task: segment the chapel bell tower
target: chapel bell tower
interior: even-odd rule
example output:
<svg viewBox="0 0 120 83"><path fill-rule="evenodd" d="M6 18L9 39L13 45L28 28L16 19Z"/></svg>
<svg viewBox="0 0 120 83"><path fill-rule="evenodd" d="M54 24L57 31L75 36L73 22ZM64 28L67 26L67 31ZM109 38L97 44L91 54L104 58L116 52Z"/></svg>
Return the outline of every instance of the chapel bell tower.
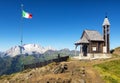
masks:
<svg viewBox="0 0 120 83"><path fill-rule="evenodd" d="M105 17L102 27L103 25L103 36L104 42L104 46L106 49L106 53L110 53L110 36L109 38L110 34L110 23L107 17L108 16Z"/></svg>

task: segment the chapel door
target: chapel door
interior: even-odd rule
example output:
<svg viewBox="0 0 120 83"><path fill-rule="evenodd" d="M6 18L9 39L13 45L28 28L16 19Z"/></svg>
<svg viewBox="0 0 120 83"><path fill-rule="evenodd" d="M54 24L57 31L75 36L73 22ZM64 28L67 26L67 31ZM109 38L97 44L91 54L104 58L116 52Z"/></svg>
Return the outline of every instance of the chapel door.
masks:
<svg viewBox="0 0 120 83"><path fill-rule="evenodd" d="M83 45L83 56L87 56L87 45L85 45L87 44Z"/></svg>

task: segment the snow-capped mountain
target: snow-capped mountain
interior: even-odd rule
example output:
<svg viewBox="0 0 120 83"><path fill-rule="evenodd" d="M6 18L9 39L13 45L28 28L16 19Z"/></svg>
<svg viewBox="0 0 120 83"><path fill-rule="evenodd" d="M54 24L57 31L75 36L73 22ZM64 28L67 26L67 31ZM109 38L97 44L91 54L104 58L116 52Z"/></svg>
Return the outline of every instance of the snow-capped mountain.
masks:
<svg viewBox="0 0 120 83"><path fill-rule="evenodd" d="M0 58L2 56L2 52L0 52Z"/></svg>
<svg viewBox="0 0 120 83"><path fill-rule="evenodd" d="M5 55L13 57L20 54L22 49L22 54L34 54L32 53L38 54L42 54L49 50L51 50L55 51L56 49L53 48L49 46L50 47L43 47L37 44L26 44L22 46L17 46L13 47L5 52Z"/></svg>
<svg viewBox="0 0 120 83"><path fill-rule="evenodd" d="M3 57L5 53L4 52L0 52L0 57Z"/></svg>

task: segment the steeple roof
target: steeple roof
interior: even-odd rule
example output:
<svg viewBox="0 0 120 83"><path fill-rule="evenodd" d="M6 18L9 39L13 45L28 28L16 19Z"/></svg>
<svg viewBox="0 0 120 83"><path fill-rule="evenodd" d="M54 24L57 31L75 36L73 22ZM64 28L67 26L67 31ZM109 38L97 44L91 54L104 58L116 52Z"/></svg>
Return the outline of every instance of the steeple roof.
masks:
<svg viewBox="0 0 120 83"><path fill-rule="evenodd" d="M108 16L106 16L103 23L103 27L105 25L110 25L110 23L107 17Z"/></svg>

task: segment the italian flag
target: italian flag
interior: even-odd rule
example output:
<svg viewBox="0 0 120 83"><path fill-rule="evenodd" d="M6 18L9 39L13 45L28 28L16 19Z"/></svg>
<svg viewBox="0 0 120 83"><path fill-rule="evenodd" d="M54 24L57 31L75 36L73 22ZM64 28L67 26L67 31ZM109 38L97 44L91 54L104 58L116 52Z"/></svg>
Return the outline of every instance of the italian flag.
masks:
<svg viewBox="0 0 120 83"><path fill-rule="evenodd" d="M22 11L22 17L27 18L32 18L32 14L29 13L23 10Z"/></svg>

